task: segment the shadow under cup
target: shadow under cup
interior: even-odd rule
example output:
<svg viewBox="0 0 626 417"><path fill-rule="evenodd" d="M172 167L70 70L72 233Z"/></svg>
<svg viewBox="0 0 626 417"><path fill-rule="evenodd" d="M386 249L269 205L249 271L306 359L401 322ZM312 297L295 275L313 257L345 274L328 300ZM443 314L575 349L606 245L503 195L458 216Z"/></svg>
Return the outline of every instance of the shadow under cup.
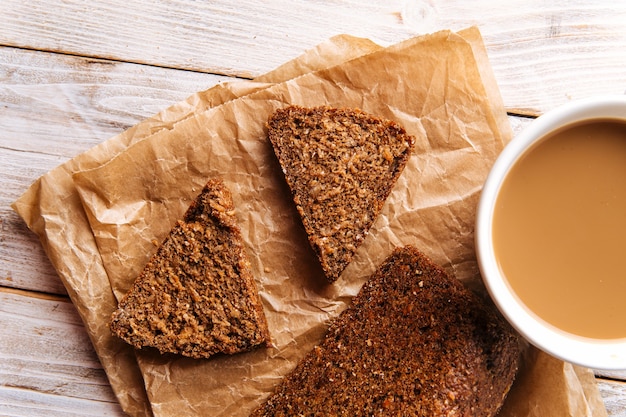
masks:
<svg viewBox="0 0 626 417"><path fill-rule="evenodd" d="M626 96L609 96L571 102L545 114L534 121L507 145L495 163L485 183L478 207L476 223L476 248L480 270L489 293L504 316L528 341L546 352L569 362L597 369L626 370L626 242Z"/></svg>

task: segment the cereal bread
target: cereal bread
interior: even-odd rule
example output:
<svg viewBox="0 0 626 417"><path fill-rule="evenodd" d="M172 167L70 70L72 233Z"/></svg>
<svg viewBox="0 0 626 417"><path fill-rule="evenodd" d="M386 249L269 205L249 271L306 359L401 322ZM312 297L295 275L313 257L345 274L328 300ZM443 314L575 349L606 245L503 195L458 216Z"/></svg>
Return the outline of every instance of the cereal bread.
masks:
<svg viewBox="0 0 626 417"><path fill-rule="evenodd" d="M495 415L502 405L516 374L519 352L517 336L492 308L413 247L408 246L394 251L364 285L349 307L332 323L321 343L306 355L263 404L252 413L252 417L269 416L475 416L487 417Z"/></svg>
<svg viewBox="0 0 626 417"><path fill-rule="evenodd" d="M268 120L268 136L284 174L311 245L317 256L329 282L334 282L349 263L357 249L366 236L407 162L414 145L414 138L395 122L379 118L356 109L323 107L307 108L291 106L275 111Z"/></svg>
<svg viewBox="0 0 626 417"><path fill-rule="evenodd" d="M152 347L163 353L173 353L195 358L206 358L217 353L233 354L269 344L269 333L263 309L236 221L231 193L220 179L209 181L187 210L183 219L178 221L135 281L130 290L122 299L112 316L110 327L114 334L137 348Z"/></svg>

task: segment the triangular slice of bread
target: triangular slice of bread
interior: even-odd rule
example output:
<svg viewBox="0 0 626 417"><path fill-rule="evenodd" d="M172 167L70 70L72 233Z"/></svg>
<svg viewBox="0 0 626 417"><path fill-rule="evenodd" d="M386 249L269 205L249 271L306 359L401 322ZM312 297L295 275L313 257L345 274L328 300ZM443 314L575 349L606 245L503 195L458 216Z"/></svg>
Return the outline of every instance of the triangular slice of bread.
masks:
<svg viewBox="0 0 626 417"><path fill-rule="evenodd" d="M240 230L236 221L231 193L221 180L215 179L208 182L199 195L192 203L182 219L178 221L119 304L118 309L113 313L110 326L113 333L136 348L153 347L164 353L168 352L196 358L206 358L219 352L229 354L250 350L256 347L269 344L269 331L261 302L245 251Z"/></svg>
<svg viewBox="0 0 626 417"><path fill-rule="evenodd" d="M394 251L363 286L348 308L332 322L323 340L304 357L268 398L250 417L279 416L438 416L494 416L501 407L516 375L520 354L520 347L516 334L491 305L486 303L416 249L408 246Z"/></svg>
<svg viewBox="0 0 626 417"><path fill-rule="evenodd" d="M328 281L333 282L339 277L368 233L408 160L415 140L397 123L374 116L357 109L341 109L324 106L312 108L291 106L276 111L268 120L268 136L285 176L310 243L318 258Z"/></svg>

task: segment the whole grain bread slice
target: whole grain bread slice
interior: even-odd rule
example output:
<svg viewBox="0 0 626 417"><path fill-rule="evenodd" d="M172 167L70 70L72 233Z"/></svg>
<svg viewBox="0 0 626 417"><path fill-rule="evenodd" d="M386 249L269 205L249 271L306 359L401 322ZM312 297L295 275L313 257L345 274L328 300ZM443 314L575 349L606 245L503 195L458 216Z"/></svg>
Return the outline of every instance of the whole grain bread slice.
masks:
<svg viewBox="0 0 626 417"><path fill-rule="evenodd" d="M263 404L252 413L252 417L313 416L476 416L489 417L495 415L502 405L516 374L520 352L516 334L494 309L414 248L408 246L394 251L364 285L349 307L332 323L321 343L306 355Z"/></svg>
<svg viewBox="0 0 626 417"><path fill-rule="evenodd" d="M268 119L268 136L284 174L311 245L317 256L328 281L333 282L339 277L368 233L408 160L414 145L414 139L398 123L374 116L357 109L322 107L307 108L296 106L290 106L274 112Z"/></svg>
<svg viewBox="0 0 626 417"><path fill-rule="evenodd" d="M152 347L163 353L173 353L195 358L206 358L217 353L233 354L269 344L269 332L263 308L245 251L240 230L236 222L232 197L229 190L220 179L211 179L187 210L183 219L179 220L120 302L118 308L112 315L110 327L114 334L137 348Z"/></svg>

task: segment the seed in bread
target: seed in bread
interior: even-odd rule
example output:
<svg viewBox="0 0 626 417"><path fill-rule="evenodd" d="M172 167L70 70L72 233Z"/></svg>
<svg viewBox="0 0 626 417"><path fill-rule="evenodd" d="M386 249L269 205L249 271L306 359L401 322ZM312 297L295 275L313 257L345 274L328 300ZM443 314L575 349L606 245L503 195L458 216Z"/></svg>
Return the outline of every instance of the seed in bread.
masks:
<svg viewBox="0 0 626 417"><path fill-rule="evenodd" d="M163 353L169 352L195 358L206 358L217 353L233 354L269 344L269 333L265 316L248 260L245 253L240 230L236 222L231 194L222 181L215 179L208 182L199 195L192 203L182 219L178 221L122 300L112 316L110 327L113 333L137 348L152 347Z"/></svg>
<svg viewBox="0 0 626 417"><path fill-rule="evenodd" d="M500 408L516 374L519 352L517 337L508 325L492 308L412 246L395 250L364 285L349 307L332 323L322 342L304 357L270 397L252 413L252 417L271 416L277 417L290 416L476 416L489 417L495 415Z"/></svg>
<svg viewBox="0 0 626 417"><path fill-rule="evenodd" d="M318 258L329 282L334 282L350 262L381 210L397 179L406 165L414 144L414 138L395 122L379 118L356 109L340 109L327 107L303 108L296 105L277 110L268 120L268 136L285 176L310 243Z"/></svg>

